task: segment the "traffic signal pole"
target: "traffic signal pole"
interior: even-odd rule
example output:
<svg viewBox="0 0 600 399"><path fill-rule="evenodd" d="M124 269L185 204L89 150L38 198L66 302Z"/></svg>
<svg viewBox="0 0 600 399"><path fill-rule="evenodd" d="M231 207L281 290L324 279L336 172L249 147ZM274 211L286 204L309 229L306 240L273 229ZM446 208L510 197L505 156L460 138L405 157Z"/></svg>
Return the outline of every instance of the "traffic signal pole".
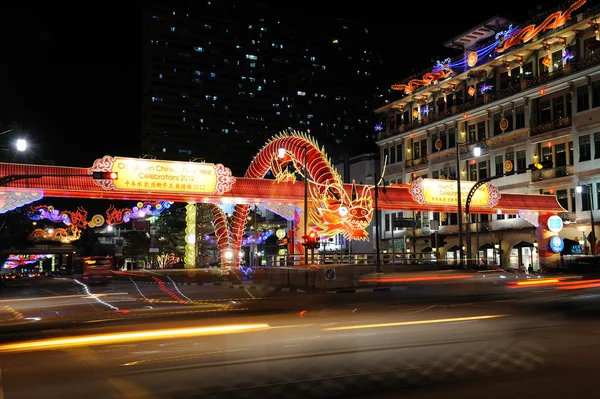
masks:
<svg viewBox="0 0 600 399"><path fill-rule="evenodd" d="M538 162L528 165L528 169L522 169L488 177L480 180L475 183L468 193L465 205L465 213L467 220L467 252L469 258L471 255L470 224L470 204L473 197L478 188L484 184L494 179L525 172L529 170L533 171L552 168L553 165L551 161L545 160L547 161ZM479 248L476 249L479 251Z"/></svg>
<svg viewBox="0 0 600 399"><path fill-rule="evenodd" d="M0 177L0 187L10 183L17 180L32 179L47 177L92 177L87 174L14 174Z"/></svg>

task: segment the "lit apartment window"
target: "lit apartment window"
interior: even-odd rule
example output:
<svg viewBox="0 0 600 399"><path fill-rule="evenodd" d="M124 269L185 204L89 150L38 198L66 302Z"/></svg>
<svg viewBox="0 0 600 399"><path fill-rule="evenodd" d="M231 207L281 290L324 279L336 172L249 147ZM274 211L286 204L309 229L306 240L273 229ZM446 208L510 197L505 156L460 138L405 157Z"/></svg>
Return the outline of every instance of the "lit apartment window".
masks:
<svg viewBox="0 0 600 399"><path fill-rule="evenodd" d="M197 52L204 52L204 49L201 47L194 47L194 50Z"/></svg>
<svg viewBox="0 0 600 399"><path fill-rule="evenodd" d="M306 94L306 93L302 91L298 91L297 94L301 96L305 96Z"/></svg>

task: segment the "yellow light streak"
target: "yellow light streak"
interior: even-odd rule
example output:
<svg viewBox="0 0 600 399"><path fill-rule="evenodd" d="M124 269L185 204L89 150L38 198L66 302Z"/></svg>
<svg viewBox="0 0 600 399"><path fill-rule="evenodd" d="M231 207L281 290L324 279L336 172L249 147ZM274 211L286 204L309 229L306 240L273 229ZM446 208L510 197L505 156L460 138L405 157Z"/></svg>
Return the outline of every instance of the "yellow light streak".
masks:
<svg viewBox="0 0 600 399"><path fill-rule="evenodd" d="M451 318L440 319L424 320L411 321L375 324L359 325L354 326L334 327L324 329L324 331L333 331L350 330L357 329L378 328L383 327L406 326L414 325L433 324L455 322L470 321L490 319L508 316L501 314L499 315L488 315L467 317Z"/></svg>
<svg viewBox="0 0 600 399"><path fill-rule="evenodd" d="M90 335L47 339L0 345L0 352L25 351L57 349L95 345L102 345L135 341L143 341L178 338L187 338L197 336L227 334L263 330L271 327L265 323L263 324L227 325L203 327L171 329L138 331L134 332Z"/></svg>

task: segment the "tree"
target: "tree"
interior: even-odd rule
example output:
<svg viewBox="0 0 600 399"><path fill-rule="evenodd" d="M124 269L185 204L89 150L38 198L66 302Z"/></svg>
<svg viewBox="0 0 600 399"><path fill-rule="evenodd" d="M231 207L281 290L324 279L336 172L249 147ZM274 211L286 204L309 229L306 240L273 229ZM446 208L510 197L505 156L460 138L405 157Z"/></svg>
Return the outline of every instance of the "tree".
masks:
<svg viewBox="0 0 600 399"><path fill-rule="evenodd" d="M150 242L150 238L147 232L143 231L132 231L124 234L125 244L123 247L123 258L141 259L145 259L149 254Z"/></svg>
<svg viewBox="0 0 600 399"><path fill-rule="evenodd" d="M175 204L169 210L162 213L158 218L156 225L158 229L158 240L159 252L164 253L173 253L175 256L183 258L185 254L186 236L185 230L187 225L185 204ZM197 204L196 223L196 234L198 246L198 251L201 257L209 251L216 249L216 245L209 240L203 240L204 236L214 234L214 228L212 224L212 204Z"/></svg>

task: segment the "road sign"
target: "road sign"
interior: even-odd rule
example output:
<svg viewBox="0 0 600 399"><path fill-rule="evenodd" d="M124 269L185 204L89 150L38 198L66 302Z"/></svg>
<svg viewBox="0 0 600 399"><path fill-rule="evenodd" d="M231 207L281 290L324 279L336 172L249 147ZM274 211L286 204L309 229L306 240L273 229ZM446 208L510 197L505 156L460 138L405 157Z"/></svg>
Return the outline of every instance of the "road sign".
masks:
<svg viewBox="0 0 600 399"><path fill-rule="evenodd" d="M335 269L330 268L325 270L325 278L328 280L335 280L336 277L336 273Z"/></svg>
<svg viewBox="0 0 600 399"><path fill-rule="evenodd" d="M548 228L552 232L556 233L560 232L563 228L563 223L562 219L558 216L554 215L549 217L547 222Z"/></svg>
<svg viewBox="0 0 600 399"><path fill-rule="evenodd" d="M564 248L564 243L563 239L559 236L552 236L550 239L550 247L552 251L556 253L560 253Z"/></svg>

